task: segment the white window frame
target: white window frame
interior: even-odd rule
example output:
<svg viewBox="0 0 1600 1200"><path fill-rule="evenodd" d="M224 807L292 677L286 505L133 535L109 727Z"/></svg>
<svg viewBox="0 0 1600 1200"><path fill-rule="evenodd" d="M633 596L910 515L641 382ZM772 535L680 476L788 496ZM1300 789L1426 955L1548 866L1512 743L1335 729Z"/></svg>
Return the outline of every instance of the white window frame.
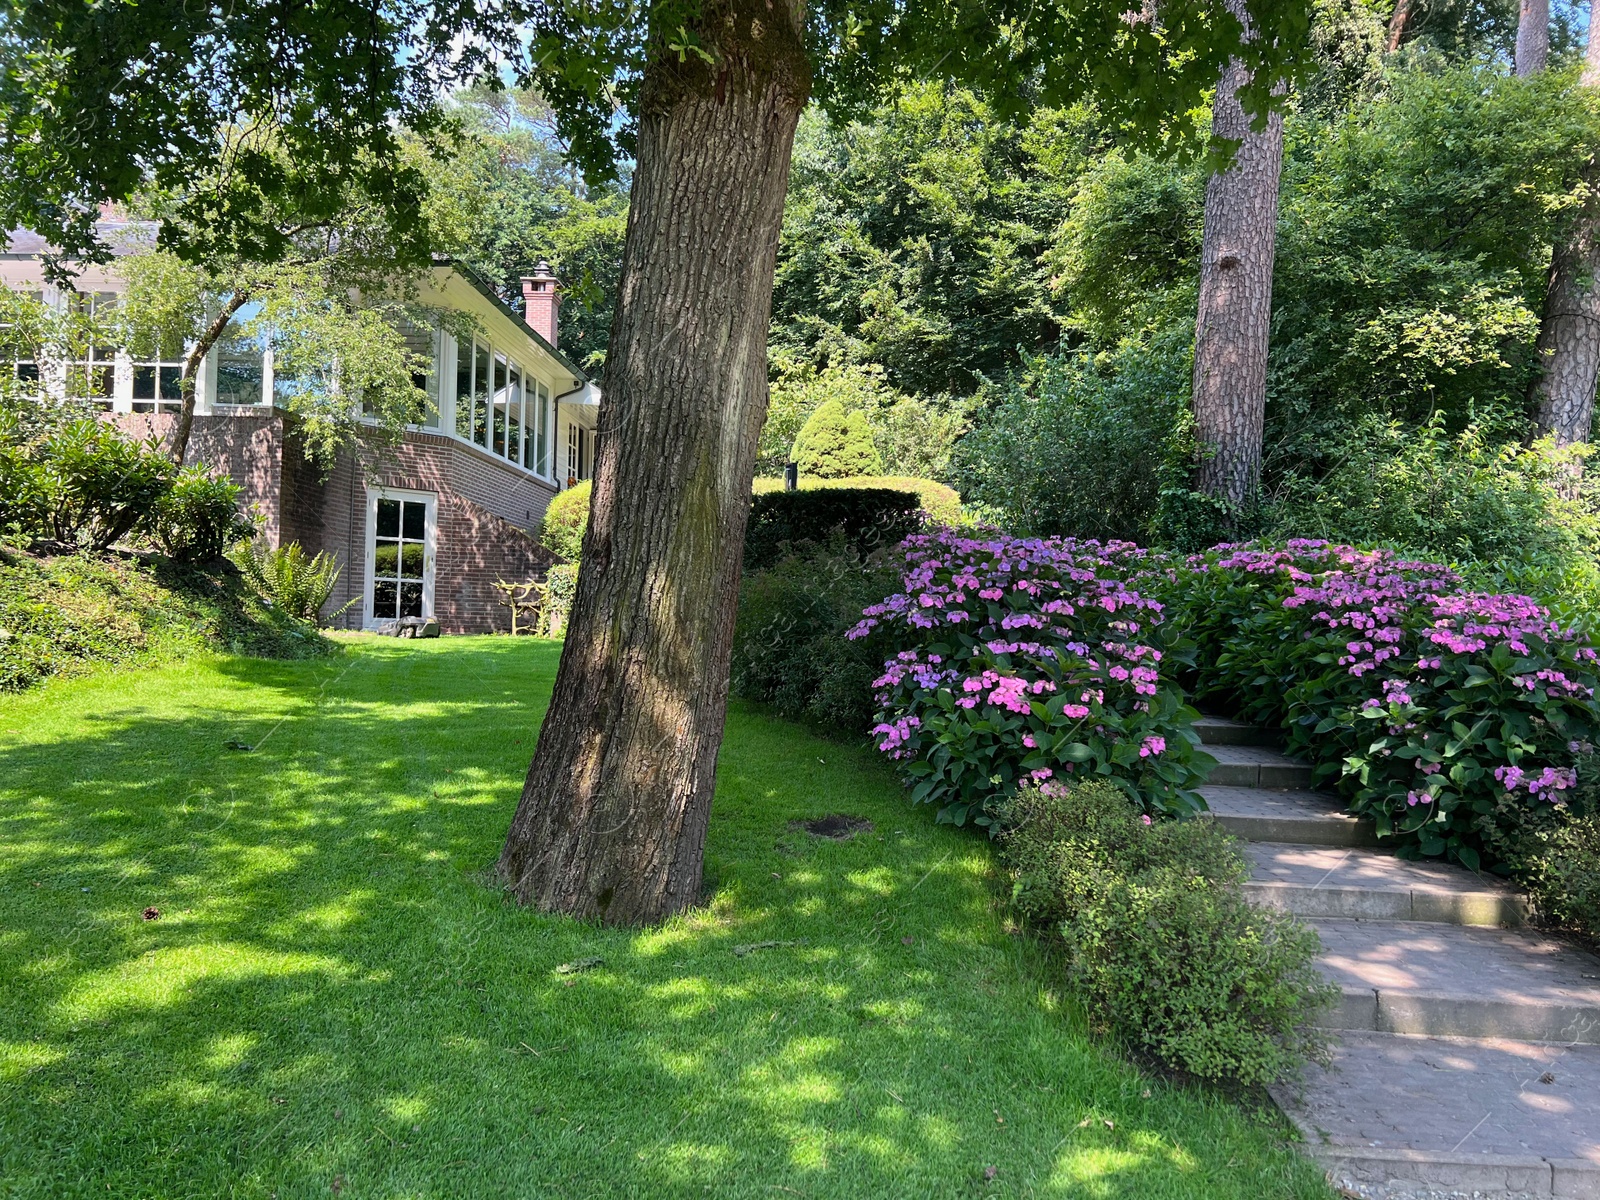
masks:
<svg viewBox="0 0 1600 1200"><path fill-rule="evenodd" d="M377 508L380 498L425 503L424 564L422 606L422 619L433 619L436 581L438 497L436 493L407 489L369 485L366 490L366 519L364 533L364 591L362 605L362 628L368 630L376 629L381 621L373 615L374 602L376 523Z"/></svg>

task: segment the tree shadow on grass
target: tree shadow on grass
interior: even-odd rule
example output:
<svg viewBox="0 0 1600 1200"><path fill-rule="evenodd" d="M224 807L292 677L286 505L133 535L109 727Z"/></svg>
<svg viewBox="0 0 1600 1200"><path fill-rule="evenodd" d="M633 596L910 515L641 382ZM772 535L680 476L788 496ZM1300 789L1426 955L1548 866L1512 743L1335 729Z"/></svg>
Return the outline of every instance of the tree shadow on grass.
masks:
<svg viewBox="0 0 1600 1200"><path fill-rule="evenodd" d="M553 647L472 638L425 649L354 647L349 664L221 661L206 675L173 671L77 685L0 708L0 726L76 704L0 750L0 1177L5 1195L317 1195L517 1196L800 1196L1317 1194L1310 1173L1265 1153L1266 1134L1177 1092L1139 1100L1139 1076L1093 1048L1039 986L1000 925L982 841L930 825L866 757L736 709L730 724L708 854L719 884L707 907L654 931L607 930L518 910L484 880L514 806L556 662ZM843 810L875 821L875 833L838 844L794 834L787 822ZM1116 1129L1077 1123L1100 1109L1116 1117Z"/></svg>

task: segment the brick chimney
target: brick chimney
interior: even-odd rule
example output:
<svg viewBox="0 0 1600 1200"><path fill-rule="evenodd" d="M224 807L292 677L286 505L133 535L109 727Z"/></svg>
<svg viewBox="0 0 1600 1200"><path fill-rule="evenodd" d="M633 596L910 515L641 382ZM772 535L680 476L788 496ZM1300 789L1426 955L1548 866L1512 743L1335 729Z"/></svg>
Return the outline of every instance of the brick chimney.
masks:
<svg viewBox="0 0 1600 1200"><path fill-rule="evenodd" d="M534 275L521 278L525 322L553 346L558 346L559 284L547 261L541 260L534 269Z"/></svg>

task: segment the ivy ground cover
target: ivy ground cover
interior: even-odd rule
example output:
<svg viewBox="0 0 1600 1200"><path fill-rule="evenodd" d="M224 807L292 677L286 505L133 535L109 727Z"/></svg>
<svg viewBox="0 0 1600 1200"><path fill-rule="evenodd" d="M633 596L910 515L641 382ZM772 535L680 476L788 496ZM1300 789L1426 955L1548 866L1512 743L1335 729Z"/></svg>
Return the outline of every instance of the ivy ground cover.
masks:
<svg viewBox="0 0 1600 1200"><path fill-rule="evenodd" d="M1122 1197L1157 1200L1330 1196L1315 1167L1281 1144L1282 1126L1217 1099L1142 1076L1094 1040L1031 943L1007 931L987 840L908 817L899 784L874 753L820 740L744 705L732 706L709 834L705 905L653 931L608 930L516 909L485 881L517 797L557 663L556 643L504 638L351 641L341 657L291 664L225 657L65 681L0 701L0 1195L7 1197L572 1197ZM876 822L845 843L814 839L789 823L839 812Z"/></svg>
<svg viewBox="0 0 1600 1200"><path fill-rule="evenodd" d="M1226 545L1154 573L1149 580L1199 645L1191 679L1200 698L1255 722L1286 729L1290 751L1312 760L1321 781L1335 787L1404 853L1451 857L1470 867L1495 866L1492 848L1539 806L1566 805L1600 731L1597 654L1589 634L1561 624L1528 596L1472 592L1445 566L1319 541L1291 541L1284 546Z"/></svg>

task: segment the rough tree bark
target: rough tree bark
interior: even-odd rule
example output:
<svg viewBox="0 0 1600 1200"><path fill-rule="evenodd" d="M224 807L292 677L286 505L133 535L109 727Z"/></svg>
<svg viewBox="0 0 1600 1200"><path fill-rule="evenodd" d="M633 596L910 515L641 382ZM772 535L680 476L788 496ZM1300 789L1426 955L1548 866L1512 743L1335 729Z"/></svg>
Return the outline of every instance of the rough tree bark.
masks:
<svg viewBox="0 0 1600 1200"><path fill-rule="evenodd" d="M1537 344L1543 370L1531 389L1539 435L1553 435L1558 443L1585 442L1590 438L1597 381L1600 377L1600 196L1600 169L1592 156L1581 172L1588 198L1576 215L1568 236L1554 247ZM1591 18L1582 85L1600 87L1600 22Z"/></svg>
<svg viewBox="0 0 1600 1200"><path fill-rule="evenodd" d="M1386 52L1391 54L1397 51L1403 40L1411 8L1412 0L1397 0L1388 27L1386 41Z"/></svg>
<svg viewBox="0 0 1600 1200"><path fill-rule="evenodd" d="M1234 162L1225 172L1213 173L1207 181L1192 392L1198 457L1196 480L1199 490L1234 507L1245 503L1258 488L1261 465L1270 313L1283 133L1282 115L1272 112L1263 131L1255 131L1236 94L1248 82L1246 69L1234 59L1221 79L1214 99L1213 129L1215 136L1240 142ZM1244 20L1243 6L1230 0L1229 8Z"/></svg>
<svg viewBox="0 0 1600 1200"><path fill-rule="evenodd" d="M726 0L708 5L701 32L716 61L654 62L647 70L628 228L598 423L596 479L577 592L549 711L498 866L504 881L522 903L616 924L652 923L696 903L726 702L733 623L758 436L767 407L767 340L773 275L794 132L810 87L800 0Z"/></svg>
<svg viewBox="0 0 1600 1200"><path fill-rule="evenodd" d="M222 309L206 328L185 357L180 388L181 410L169 454L178 467L183 465L192 431L196 397L198 373L207 355L226 330L233 317L249 300L248 294L241 290L234 292L225 303Z"/></svg>
<svg viewBox="0 0 1600 1200"><path fill-rule="evenodd" d="M1549 46L1549 0L1521 0L1514 58L1514 70L1516 75L1525 76L1544 69L1547 65Z"/></svg>

